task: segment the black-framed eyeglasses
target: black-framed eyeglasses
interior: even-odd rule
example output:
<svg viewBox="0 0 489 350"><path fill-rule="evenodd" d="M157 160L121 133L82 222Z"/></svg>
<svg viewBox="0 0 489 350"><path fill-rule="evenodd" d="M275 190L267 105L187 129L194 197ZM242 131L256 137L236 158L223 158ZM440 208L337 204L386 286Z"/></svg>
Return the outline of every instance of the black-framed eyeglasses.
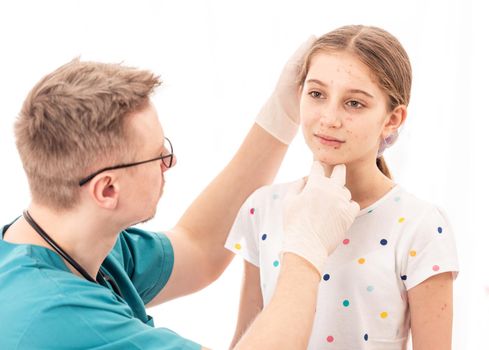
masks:
<svg viewBox="0 0 489 350"><path fill-rule="evenodd" d="M130 163L121 164L104 168L99 170L84 178L79 181L79 185L80 187L92 180L96 176L101 173L105 171L113 170L130 167L139 165L147 163L158 160L161 160L163 164L166 168L171 168L173 165L174 156L173 147L169 139L165 137L166 143L168 143L169 148L164 148L169 149L170 153L166 155L161 155L157 157L147 160Z"/></svg>

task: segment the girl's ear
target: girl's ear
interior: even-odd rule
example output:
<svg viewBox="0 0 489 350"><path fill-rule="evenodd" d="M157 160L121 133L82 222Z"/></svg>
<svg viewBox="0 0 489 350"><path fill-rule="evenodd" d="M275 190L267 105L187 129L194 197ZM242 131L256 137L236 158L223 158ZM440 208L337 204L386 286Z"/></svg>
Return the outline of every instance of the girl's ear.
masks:
<svg viewBox="0 0 489 350"><path fill-rule="evenodd" d="M382 135L384 139L391 135L395 133L404 122L407 116L407 107L404 105L399 105L389 114L385 121L383 130Z"/></svg>

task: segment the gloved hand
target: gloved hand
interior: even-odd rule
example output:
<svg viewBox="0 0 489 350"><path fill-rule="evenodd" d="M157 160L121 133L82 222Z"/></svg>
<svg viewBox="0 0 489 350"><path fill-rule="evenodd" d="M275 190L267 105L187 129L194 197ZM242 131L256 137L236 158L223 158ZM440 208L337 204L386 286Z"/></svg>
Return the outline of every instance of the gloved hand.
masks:
<svg viewBox="0 0 489 350"><path fill-rule="evenodd" d="M284 239L282 253L290 252L302 257L314 265L320 274L322 274L327 258L344 238L346 233L359 211L359 205L351 199L350 191L345 186L346 168L344 164L335 166L330 178L326 177L320 162L314 161L306 186L300 184L289 191L285 200L284 221Z"/></svg>
<svg viewBox="0 0 489 350"><path fill-rule="evenodd" d="M302 67L304 56L312 45L316 38L312 35L308 40L303 43L291 57L286 64L280 76L274 91L262 108L255 121L259 125L269 133L282 142L288 145L292 141L298 129L300 123L299 116L299 87L298 76Z"/></svg>

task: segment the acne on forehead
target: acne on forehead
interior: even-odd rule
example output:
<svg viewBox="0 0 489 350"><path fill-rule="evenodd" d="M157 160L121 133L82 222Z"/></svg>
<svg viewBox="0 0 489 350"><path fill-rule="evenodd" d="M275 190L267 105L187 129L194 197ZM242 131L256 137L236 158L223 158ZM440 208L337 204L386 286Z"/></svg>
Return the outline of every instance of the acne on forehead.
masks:
<svg viewBox="0 0 489 350"><path fill-rule="evenodd" d="M364 83L380 89L372 72L368 67L351 53L343 52L337 52L333 53L329 52L318 52L312 56L306 80L312 76L316 79L331 83L335 82L339 78L343 78L340 73L343 73L350 79L355 81L355 83ZM331 77L335 71L340 76ZM325 76L329 76L331 78L324 80Z"/></svg>

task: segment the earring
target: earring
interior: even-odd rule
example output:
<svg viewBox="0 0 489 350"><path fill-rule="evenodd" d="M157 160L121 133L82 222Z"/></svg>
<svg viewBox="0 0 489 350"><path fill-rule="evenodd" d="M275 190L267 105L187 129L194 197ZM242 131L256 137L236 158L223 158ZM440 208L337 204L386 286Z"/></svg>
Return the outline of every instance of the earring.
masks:
<svg viewBox="0 0 489 350"><path fill-rule="evenodd" d="M377 158L380 158L385 150L387 148L393 145L397 139L399 134L398 135L398 131L396 130L385 138L381 139L381 140L377 156Z"/></svg>

